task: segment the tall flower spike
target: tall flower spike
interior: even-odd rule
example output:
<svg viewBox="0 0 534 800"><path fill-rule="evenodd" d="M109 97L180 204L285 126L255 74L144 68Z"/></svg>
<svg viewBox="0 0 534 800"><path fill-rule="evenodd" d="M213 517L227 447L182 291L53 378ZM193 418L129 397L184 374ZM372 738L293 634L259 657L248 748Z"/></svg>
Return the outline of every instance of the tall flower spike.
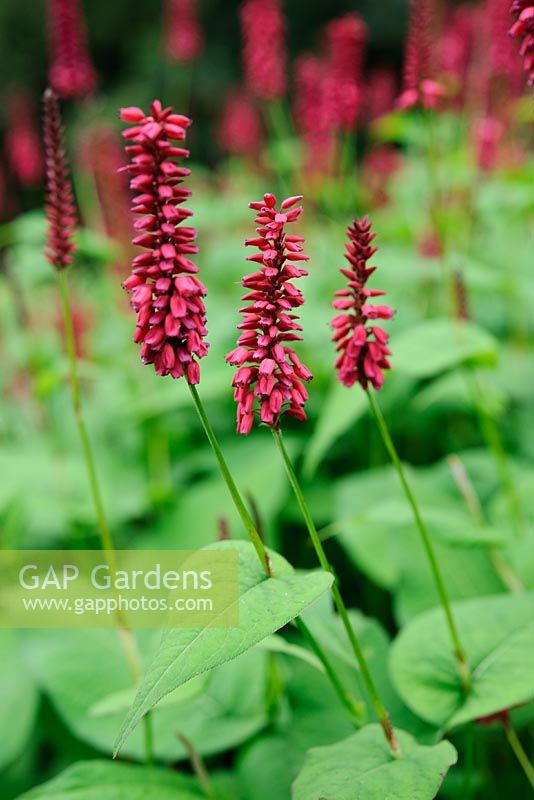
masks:
<svg viewBox="0 0 534 800"><path fill-rule="evenodd" d="M75 248L72 239L76 222L76 215L71 182L65 154L64 141L58 98L52 89L47 89L44 94L44 139L46 186L46 202L45 206L48 224L48 234L46 256L50 263L58 270L63 270L71 263Z"/></svg>
<svg viewBox="0 0 534 800"><path fill-rule="evenodd" d="M217 139L220 150L231 155L248 157L255 160L260 152L263 133L261 115L245 91L239 88L230 91L224 103L217 130Z"/></svg>
<svg viewBox="0 0 534 800"><path fill-rule="evenodd" d="M383 305L373 305L368 302L371 298L385 295L383 291L366 288L367 282L377 267L368 267L368 262L377 250L371 244L375 236L371 229L371 224L367 217L354 221L347 230L348 241L345 257L349 264L349 268L341 268L341 272L348 280L347 287L336 292L333 307L342 312L333 319L331 324L334 330L333 338L339 355L335 364L340 382L349 388L357 382L366 390L370 382L376 390L380 389L384 380L383 370L390 369L388 342L388 335L381 327L369 324L369 320L390 319L393 314L393 308Z"/></svg>
<svg viewBox="0 0 534 800"><path fill-rule="evenodd" d="M181 63L187 63L196 60L202 52L204 45L204 38L199 17L197 0L166 0L165 16L166 20L166 37L165 46L166 54L169 60Z"/></svg>
<svg viewBox="0 0 534 800"><path fill-rule="evenodd" d="M303 252L303 237L285 234L285 225L299 219L303 209L296 204L303 198L296 196L285 199L277 210L275 195L265 194L262 201L250 203L250 208L256 210L257 237L246 240L245 244L260 249L257 254L250 256L246 259L261 265L258 271L244 277L241 283L247 291L242 300L248 304L240 309L244 321L237 327L244 332L239 336L236 348L225 359L238 368L233 380L237 405L237 433L248 434L252 427L255 415L259 410L260 421L277 430L282 414L289 414L301 420L306 419L304 406L308 396L303 381L311 380L312 374L299 360L290 343L303 338L296 332L302 330L294 310L303 304L304 298L291 280L308 274L298 264L309 259Z"/></svg>
<svg viewBox="0 0 534 800"><path fill-rule="evenodd" d="M278 100L284 95L286 88L285 23L280 0L244 0L240 12L243 41L243 56L246 84L253 95L264 100Z"/></svg>
<svg viewBox="0 0 534 800"><path fill-rule="evenodd" d="M41 182L43 175L43 159L39 134L34 117L34 107L31 94L19 89L10 96L8 102L8 126L5 136L5 151L12 172L23 187L31 187Z"/></svg>
<svg viewBox="0 0 534 800"><path fill-rule="evenodd" d="M192 193L181 185L190 170L176 162L189 155L189 151L173 143L183 141L191 121L187 117L173 113L171 108L164 108L156 99L151 105L149 114L136 107L123 108L120 113L122 120L133 125L122 133L129 144L126 149L131 163L125 168L131 176L130 186L135 193L132 212L141 217L133 224L138 233L132 244L147 250L133 259L132 272L123 285L131 294L131 303L138 316L134 341L141 344L141 359L146 364L153 364L158 375L181 378L184 374L189 384L197 384L200 379L199 360L207 354L208 346L204 339L206 335L205 288L195 275L199 269L187 256L198 252L195 228L181 225L192 213L181 206Z"/></svg>
<svg viewBox="0 0 534 800"><path fill-rule="evenodd" d="M51 63L49 73L50 84L60 97L66 99L84 97L93 93L99 81L89 53L83 15L80 0L47 0Z"/></svg>
<svg viewBox="0 0 534 800"><path fill-rule="evenodd" d="M529 84L534 85L534 3L530 0L513 0L511 7L511 13L516 20L509 32L512 37L521 40L520 49L520 53L524 62L524 68L528 75L528 80Z"/></svg>
<svg viewBox="0 0 534 800"><path fill-rule="evenodd" d="M365 44L367 37L367 27L361 18L355 13L347 13L329 22L325 30L326 47L328 62L328 76L337 126L344 131L352 131L356 126L363 98L363 85L362 76Z"/></svg>
<svg viewBox="0 0 534 800"><path fill-rule="evenodd" d="M434 52L433 31L434 20L433 16L435 0L411 0L408 29L405 48L404 75L403 91L397 102L398 107L404 109L420 106L433 109L437 107L444 95L443 87L432 77L433 69L432 57Z"/></svg>

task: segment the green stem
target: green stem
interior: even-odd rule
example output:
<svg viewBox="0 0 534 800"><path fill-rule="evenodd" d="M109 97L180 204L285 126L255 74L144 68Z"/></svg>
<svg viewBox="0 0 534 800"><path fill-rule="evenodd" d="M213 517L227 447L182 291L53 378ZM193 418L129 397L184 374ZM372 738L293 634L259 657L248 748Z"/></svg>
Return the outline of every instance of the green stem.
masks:
<svg viewBox="0 0 534 800"><path fill-rule="evenodd" d="M250 514L241 496L229 469L214 431L209 421L196 387L192 384L188 384L199 417L218 464L221 473L235 506L261 562L267 576L272 577L270 560L263 542L258 532Z"/></svg>
<svg viewBox="0 0 534 800"><path fill-rule="evenodd" d="M69 376L71 387L73 410L79 433L93 502L96 514L102 549L111 572L117 571L112 537L108 526L98 479L97 469L87 428L85 422L81 397L81 390L76 352L73 321L69 295L66 269L57 272L64 327L65 341L69 366ZM135 682L139 684L141 676L140 660L135 641L121 614L117 615L119 634L125 655ZM150 728L151 722L147 715L144 722L146 737L146 763L153 763L152 738Z"/></svg>
<svg viewBox="0 0 534 800"><path fill-rule="evenodd" d="M301 618L297 618L296 623L303 636L308 642L315 654L322 664L339 699L347 711L356 729L360 727L361 709L352 694L345 690L335 671L326 655L319 645L308 627Z"/></svg>
<svg viewBox="0 0 534 800"><path fill-rule="evenodd" d="M515 730L512 726L509 719L505 722L503 722L503 728L509 744L525 774L525 775L534 791L534 768L529 759L519 739Z"/></svg>
<svg viewBox="0 0 534 800"><path fill-rule="evenodd" d="M484 398L484 394L476 373L473 369L469 369L467 373L471 386L473 399L479 422L482 435L494 459L502 488L505 495L514 531L518 537L524 534L524 519L520 501L511 472L509 460L500 435L498 427L492 414L488 411Z"/></svg>
<svg viewBox="0 0 534 800"><path fill-rule="evenodd" d="M195 385L188 384L190 389L197 412L220 469L229 491L234 504L241 518L267 576L272 577L270 560L261 537L249 513L227 465L219 443L208 418ZM341 682L323 650L301 619L297 618L296 622L310 643L314 651L324 666L327 675L332 682L333 687L345 707L350 714L350 718L354 723L355 707L350 701L350 696L342 686Z"/></svg>
<svg viewBox="0 0 534 800"><path fill-rule="evenodd" d="M399 755L400 751L389 716L382 702L369 668L359 640L351 624L348 613L339 589L334 571L327 557L302 491L297 477L279 429L273 429L273 435L279 450L289 479L309 533L321 567L333 575L332 593L335 604L353 651L363 679L388 743L393 754Z"/></svg>
<svg viewBox="0 0 534 800"><path fill-rule="evenodd" d="M371 391L367 390L370 407L379 429L385 446L393 462L406 497L411 507L413 514L431 569L434 580L445 616L451 639L458 672L464 692L468 694L471 684L470 672L453 615L449 598L438 564L431 540L421 515L414 495L408 482L402 465L383 415L374 395Z"/></svg>

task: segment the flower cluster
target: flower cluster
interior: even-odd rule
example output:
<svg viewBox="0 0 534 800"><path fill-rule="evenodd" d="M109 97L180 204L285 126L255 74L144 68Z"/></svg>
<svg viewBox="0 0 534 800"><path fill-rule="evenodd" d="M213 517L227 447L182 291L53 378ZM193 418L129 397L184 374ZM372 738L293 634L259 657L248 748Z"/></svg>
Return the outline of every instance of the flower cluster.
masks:
<svg viewBox="0 0 534 800"><path fill-rule="evenodd" d="M296 332L302 330L294 310L303 304L304 298L291 281L308 273L297 265L309 259L303 252L303 237L285 234L285 224L296 221L302 213L302 207L296 205L302 198L298 196L288 198L282 202L278 211L275 195L265 194L262 201L251 203L249 208L256 209L257 237L246 240L246 245L258 248L260 252L246 259L261 265L258 271L244 277L241 283L247 291L242 300L248 304L240 310L244 318L238 328L243 331L239 337L236 348L225 357L229 363L238 367L233 380L237 405L237 433L248 434L252 427L258 404L260 421L274 428L278 427L281 416L286 413L302 420L306 418L304 407L308 395L303 382L311 380L312 374L299 360L290 343L303 338Z"/></svg>
<svg viewBox="0 0 534 800"><path fill-rule="evenodd" d="M328 76L333 97L333 105L336 111L336 119L337 125L341 130L350 131L355 128L363 98L362 79L364 48L367 36L367 28L364 22L355 13L349 13L331 21L327 26L325 33L327 58L328 62Z"/></svg>
<svg viewBox="0 0 534 800"><path fill-rule="evenodd" d="M524 62L524 68L528 75L529 84L534 84L534 3L530 0L513 0L511 7L511 11L516 21L509 31L511 36L521 40L520 53Z"/></svg>
<svg viewBox="0 0 534 800"><path fill-rule="evenodd" d="M185 376L190 385L198 383L201 377L197 360L207 355L204 296L206 289L195 275L199 268L187 257L199 251L195 244L196 230L192 227L179 225L192 214L180 205L191 195L181 184L190 171L175 162L189 155L189 151L172 143L184 141L190 121L187 117L173 113L171 108L163 108L158 100L152 103L149 114L135 107L121 109L122 120L133 125L122 133L129 144L126 148L131 163L125 168L131 176L130 186L135 193L132 212L141 217L134 223L138 234L132 243L147 250L134 258L130 277L123 284L131 294L131 305L137 313L137 325L133 341L142 343L141 357L145 364L154 364L157 375L170 375L174 378Z"/></svg>
<svg viewBox="0 0 534 800"><path fill-rule="evenodd" d="M63 132L58 99L53 90L47 89L44 95L44 127L43 131L45 158L46 190L46 203L45 207L48 224L48 234L46 256L50 263L59 271L70 265L75 248L72 239L75 227L76 217L72 188L65 153Z"/></svg>
<svg viewBox="0 0 534 800"><path fill-rule="evenodd" d="M432 61L433 47L433 0L411 0L409 24L405 50L404 73L404 82L403 91L397 102L398 107L404 109L420 106L433 109L438 107L444 95L443 87L432 77L433 66Z"/></svg>
<svg viewBox="0 0 534 800"><path fill-rule="evenodd" d="M166 37L165 46L166 54L169 60L184 63L193 61L199 57L204 47L204 37L199 18L197 0L167 0L166 7Z"/></svg>
<svg viewBox="0 0 534 800"><path fill-rule="evenodd" d="M231 91L226 99L219 122L217 133L218 146L221 150L231 155L257 158L262 143L262 124L259 112L245 91L239 88Z"/></svg>
<svg viewBox="0 0 534 800"><path fill-rule="evenodd" d="M49 74L50 84L60 97L67 99L88 96L96 89L98 82L97 75L90 57L86 38L85 27L79 0L48 0L48 20L51 54L51 64Z"/></svg>
<svg viewBox="0 0 534 800"><path fill-rule="evenodd" d="M43 162L39 134L35 123L32 97L24 91L19 91L8 99L8 128L5 135L5 151L12 172L23 187L31 187L40 182L43 174Z"/></svg>
<svg viewBox="0 0 534 800"><path fill-rule="evenodd" d="M297 127L306 147L307 162L306 167L307 171L316 172L325 171L331 162L335 143L334 139L335 129L335 110L325 77L327 67L324 61L318 57L310 54L304 54L295 61L295 91L294 114Z"/></svg>
<svg viewBox="0 0 534 800"><path fill-rule="evenodd" d="M333 319L331 324L334 330L333 340L339 353L336 363L338 378L345 386L350 387L357 382L366 390L370 382L375 389L380 389L384 381L383 370L390 368L389 360L388 335L382 328L375 325L368 326L369 320L390 319L394 310L388 306L370 304L368 299L384 295L383 291L366 288L366 283L376 268L367 266L368 262L377 250L371 244L375 236L371 229L371 222L364 216L360 221L356 219L348 229L348 242L345 256L349 264L349 268L341 268L341 272L348 280L348 287L336 292L333 307L342 312Z"/></svg>
<svg viewBox="0 0 534 800"><path fill-rule="evenodd" d="M253 95L263 100L275 100L281 98L286 91L285 62L285 23L280 0L245 0L240 11L243 40L243 56L247 86Z"/></svg>

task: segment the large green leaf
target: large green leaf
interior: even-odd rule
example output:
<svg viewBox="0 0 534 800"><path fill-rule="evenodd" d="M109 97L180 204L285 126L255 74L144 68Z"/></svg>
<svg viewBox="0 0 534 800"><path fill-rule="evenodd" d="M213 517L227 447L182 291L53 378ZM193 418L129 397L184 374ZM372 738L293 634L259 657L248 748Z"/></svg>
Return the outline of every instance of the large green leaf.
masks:
<svg viewBox="0 0 534 800"><path fill-rule="evenodd" d="M239 627L233 628L171 629L165 634L155 658L145 675L134 702L125 720L116 742L117 752L145 714L170 692L197 675L232 659L244 652L291 621L331 586L332 575L319 570L297 574L288 562L276 553L271 554L274 577L267 579L252 545L247 542L226 542L214 544L211 549L239 549L240 567Z"/></svg>
<svg viewBox="0 0 534 800"><path fill-rule="evenodd" d="M419 616L402 631L392 647L390 663L392 678L399 693L409 707L422 718L436 725L449 728L534 699L534 671L531 663L534 650L534 593L524 595L487 597L454 604L453 610L472 675L472 688L466 698L463 694L452 654L449 635L441 609L436 609Z"/></svg>
<svg viewBox="0 0 534 800"><path fill-rule="evenodd" d="M195 779L188 776L183 776L168 770L128 765L106 761L94 760L75 764L52 780L22 795L18 800L200 800L204 795L198 787Z"/></svg>
<svg viewBox="0 0 534 800"><path fill-rule="evenodd" d="M3 744L0 750L0 769L4 768L21 752L32 732L38 701L38 693L34 683L25 669L19 650L19 643L15 632L8 630L0 630L0 684L3 688L2 702L0 706L0 736Z"/></svg>
<svg viewBox="0 0 534 800"><path fill-rule="evenodd" d="M43 630L28 632L28 648L31 664L38 680L58 714L76 737L103 752L111 754L113 744L127 709L119 707L115 713L108 707L106 715L94 715L100 704L108 705L111 694L126 692L133 699L131 675L116 630L74 630ZM210 755L231 749L257 733L266 723L265 697L267 676L266 653L254 648L234 660L199 677L206 685L202 692L176 705L172 693L152 714L155 754L160 760L173 761L188 755L176 736L177 731L183 733L202 755ZM142 630L137 637L140 651L145 660L152 657L158 646L161 636L159 631ZM145 746L140 728L130 738L124 749L124 756L142 760ZM197 691L199 683L195 680L179 688L178 694Z"/></svg>
<svg viewBox="0 0 534 800"><path fill-rule="evenodd" d="M428 378L457 365L466 363L479 364L493 364L497 362L498 345L495 339L485 330L470 322L461 323L441 318L424 321L412 326L391 340L395 370L415 378Z"/></svg>
<svg viewBox="0 0 534 800"><path fill-rule="evenodd" d="M380 725L372 724L344 740L333 745L311 749L303 768L293 785L293 800L377 800L431 800L435 797L450 766L456 763L457 757L454 747L447 741L431 746L421 746L409 734L396 730L403 757L394 758L385 740Z"/></svg>

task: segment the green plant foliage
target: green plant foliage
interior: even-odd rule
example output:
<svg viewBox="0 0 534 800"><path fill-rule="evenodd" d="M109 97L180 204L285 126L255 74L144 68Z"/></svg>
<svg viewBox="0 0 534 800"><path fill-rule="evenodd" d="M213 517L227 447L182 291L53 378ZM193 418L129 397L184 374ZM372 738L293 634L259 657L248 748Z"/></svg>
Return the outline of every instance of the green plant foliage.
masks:
<svg viewBox="0 0 534 800"><path fill-rule="evenodd" d="M393 757L384 739L379 725L369 725L365 729L338 743L327 747L311 749L303 769L293 785L293 796L295 800L320 800L327 797L333 800L382 800L386 797L392 800L431 800L436 796L442 781L448 770L458 759L454 746L445 741L433 746L421 746L409 735L400 731L398 738L403 755L398 758Z"/></svg>

